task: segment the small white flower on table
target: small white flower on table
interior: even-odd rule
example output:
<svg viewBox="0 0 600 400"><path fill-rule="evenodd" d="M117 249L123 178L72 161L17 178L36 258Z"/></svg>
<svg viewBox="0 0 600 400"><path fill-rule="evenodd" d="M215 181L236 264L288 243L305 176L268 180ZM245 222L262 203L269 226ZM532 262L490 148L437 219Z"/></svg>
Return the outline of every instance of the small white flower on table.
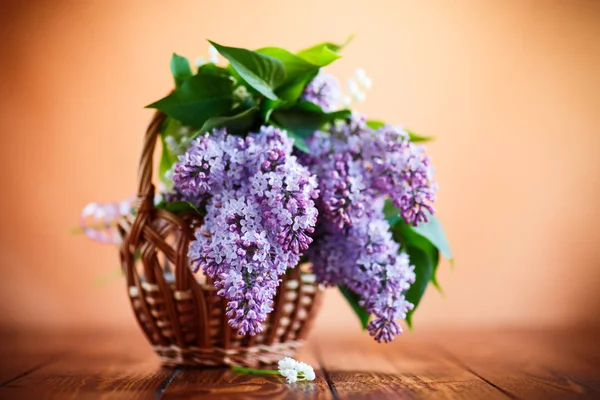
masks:
<svg viewBox="0 0 600 400"><path fill-rule="evenodd" d="M268 370L254 369L237 366L232 366L233 371L251 374L268 375L280 375L286 378L287 382L290 384L300 381L313 381L316 377L314 370L309 364L297 361L289 357L285 357L278 362L278 370Z"/></svg>
<svg viewBox="0 0 600 400"><path fill-rule="evenodd" d="M313 368L309 365L303 362L299 362L289 357L286 357L278 362L279 367L279 371L281 375L285 377L290 384L295 382L304 380L311 381L315 379L316 375Z"/></svg>

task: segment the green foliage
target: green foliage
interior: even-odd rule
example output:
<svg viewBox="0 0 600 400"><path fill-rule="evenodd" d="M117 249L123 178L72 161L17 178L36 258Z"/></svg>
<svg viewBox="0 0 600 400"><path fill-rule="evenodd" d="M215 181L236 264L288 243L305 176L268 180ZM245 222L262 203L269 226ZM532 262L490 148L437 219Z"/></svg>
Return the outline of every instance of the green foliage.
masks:
<svg viewBox="0 0 600 400"><path fill-rule="evenodd" d="M214 129L226 128L228 133L235 135L242 135L248 132L255 123L258 112L258 107L253 107L232 116L220 117L213 117L208 119L200 129L191 136L189 141L185 144L186 148L190 141Z"/></svg>
<svg viewBox="0 0 600 400"><path fill-rule="evenodd" d="M202 75L202 74L207 75L213 75L225 77L230 77L231 75L228 69L226 68L221 67L217 66L213 63L208 63L201 65L198 69L198 70L197 74Z"/></svg>
<svg viewBox="0 0 600 400"><path fill-rule="evenodd" d="M304 89L309 82L318 74L318 70L307 73L284 85L276 91L276 94L283 100L289 104L293 104L296 103L302 94Z"/></svg>
<svg viewBox="0 0 600 400"><path fill-rule="evenodd" d="M276 47L268 47L257 50L258 53L271 57L280 61L284 67L285 71L285 79L282 83L282 85L298 78L299 77L311 72L317 71L322 65L311 63L296 55L284 49Z"/></svg>
<svg viewBox="0 0 600 400"><path fill-rule="evenodd" d="M187 58L180 56L173 52L170 65L171 69L174 79L176 87L180 87L183 82L188 78L192 76L192 72Z"/></svg>
<svg viewBox="0 0 600 400"><path fill-rule="evenodd" d="M260 113L262 118L265 123L269 123L271 115L274 110L285 104L285 101L281 99L275 100L263 99L260 106Z"/></svg>
<svg viewBox="0 0 600 400"><path fill-rule="evenodd" d="M366 125L372 129L376 130L384 126L385 126L385 122L376 120L367 120Z"/></svg>
<svg viewBox="0 0 600 400"><path fill-rule="evenodd" d="M166 172L170 170L173 164L177 161L177 157L171 150L167 144L165 139L170 136L172 137L176 136L177 130L181 127L181 123L173 118L167 117L163 123L160 134L161 138L162 152L159 168L159 178L169 191L172 185L172 181L165 178Z"/></svg>
<svg viewBox="0 0 600 400"><path fill-rule="evenodd" d="M394 239L401 245L401 251L406 251L410 258L410 262L415 268L416 280L405 294L407 299L414 305L414 309L409 312L406 319L408 325L412 328L412 317L430 282L441 292L436 276L437 269L439 264L439 252L452 261L452 257L449 245L438 219L430 214L430 222L422 223L417 227L405 223L399 215L399 211L388 198L385 203L383 212L391 227Z"/></svg>
<svg viewBox="0 0 600 400"><path fill-rule="evenodd" d="M444 256L446 258L452 262L453 258L449 243L441 224L436 215L429 215L429 222L419 224L419 226L412 228L416 233L430 241L431 243L437 247Z"/></svg>
<svg viewBox="0 0 600 400"><path fill-rule="evenodd" d="M198 127L202 126L209 118L218 115L222 115L231 109L233 100L232 89L233 82L228 78L212 75L201 74L203 75L195 75L187 79L172 93L160 100L147 106L147 108L154 108L163 112L167 115L178 120L183 124Z"/></svg>
<svg viewBox="0 0 600 400"><path fill-rule="evenodd" d="M298 52L299 57L313 64L324 66L329 64L341 57L338 53L340 51L354 38L351 36L342 44L337 44L330 42L324 42Z"/></svg>
<svg viewBox="0 0 600 400"><path fill-rule="evenodd" d="M434 137L424 136L418 134L411 130L407 129L406 130L409 135L410 141L415 143L422 142L426 142L431 141L435 139Z"/></svg>
<svg viewBox="0 0 600 400"><path fill-rule="evenodd" d="M348 289L346 286L340 285L338 287L341 292L350 305L357 316L361 324L362 329L365 330L367 327L369 321L370 315L366 312L364 308L359 305L360 297L356 294Z"/></svg>
<svg viewBox="0 0 600 400"><path fill-rule="evenodd" d="M182 143L175 149L169 149L164 140L171 135L177 140L179 126L185 126L198 129L192 139L213 129L225 127L230 133L242 135L261 124L273 122L289 131L289 136L295 139L296 147L303 151L308 151L305 140L312 132L337 119L347 118L350 113L346 110L335 113L326 113L313 103L298 101L305 87L318 73L320 68L339 58L337 52L345 46L329 42L322 43L295 54L279 47L267 47L254 51L246 49L225 46L209 41L231 65L223 68L212 63L202 64L194 75L186 58L176 54L172 55L170 66L175 82L175 89L171 94L147 106L164 112L168 117L161 133L163 148L159 172L164 181L164 173L169 170L177 159L176 155L188 145L191 139ZM249 96L241 100L232 91L240 85L248 88Z"/></svg>
<svg viewBox="0 0 600 400"><path fill-rule="evenodd" d="M245 49L223 46L211 41L209 41L217 50L218 52L230 62L232 67L248 85L269 99L274 100L278 98L273 91L284 81L286 73L285 69L281 61L269 56L253 51Z"/></svg>
<svg viewBox="0 0 600 400"><path fill-rule="evenodd" d="M272 119L274 123L287 130L289 136L294 138L296 147L302 151L309 152L305 140L317 130L322 128L323 126L336 120L349 118L352 113L348 110L343 110L329 113L325 112L318 106L309 102L300 102L292 107L284 109L278 109L272 112Z"/></svg>
<svg viewBox="0 0 600 400"><path fill-rule="evenodd" d="M301 51L300 53L305 52L308 50L316 48L326 47L335 52L339 52L345 48L354 38L354 34L351 34L343 43L339 44L331 42L324 42L311 47L311 48Z"/></svg>
<svg viewBox="0 0 600 400"><path fill-rule="evenodd" d="M313 63L318 63L323 65L327 65L340 58L341 56L337 53L327 46L323 45L319 45L302 51L298 53L298 56L307 61Z"/></svg>
<svg viewBox="0 0 600 400"><path fill-rule="evenodd" d="M432 244L429 249L425 250L415 246L407 245L405 249L410 259L411 263L415 268L416 279L405 294L406 299L414 305L414 308L408 312L405 320L410 329L412 327L412 317L420 302L430 281L434 281L435 271L437 268L438 252Z"/></svg>
<svg viewBox="0 0 600 400"><path fill-rule="evenodd" d="M206 214L205 210L198 209L195 205L190 202L186 201L180 201L168 202L163 201L156 205L156 209L162 209L177 215L188 212L196 213L202 216Z"/></svg>

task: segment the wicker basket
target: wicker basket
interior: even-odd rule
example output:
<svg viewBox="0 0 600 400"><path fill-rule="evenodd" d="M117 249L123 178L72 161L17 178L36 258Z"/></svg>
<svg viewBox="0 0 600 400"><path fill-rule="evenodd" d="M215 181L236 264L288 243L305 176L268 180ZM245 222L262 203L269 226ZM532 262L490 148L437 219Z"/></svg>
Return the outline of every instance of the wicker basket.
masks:
<svg viewBox="0 0 600 400"><path fill-rule="evenodd" d="M292 355L301 344L309 330L320 303L322 291L305 267L294 268L284 277L274 300L274 310L265 321L261 335L241 337L230 328L225 314L226 300L217 295L213 283L201 274L193 275L189 267L187 256L188 246L202 220L197 214L186 214L176 215L154 207L154 187L151 181L153 152L165 115L156 113L145 135L139 169L138 205L136 215L120 220L119 230L123 239L120 254L133 310L140 326L162 362L172 366L205 366L234 365L253 366L275 362L283 357Z"/></svg>

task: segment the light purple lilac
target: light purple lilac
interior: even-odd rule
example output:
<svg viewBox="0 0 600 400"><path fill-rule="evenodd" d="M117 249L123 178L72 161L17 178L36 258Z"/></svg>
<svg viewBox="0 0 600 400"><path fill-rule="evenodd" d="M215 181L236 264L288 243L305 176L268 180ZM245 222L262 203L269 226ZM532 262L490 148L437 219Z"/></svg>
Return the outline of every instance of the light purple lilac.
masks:
<svg viewBox="0 0 600 400"><path fill-rule="evenodd" d="M415 225L427 220L428 214L434 212L433 204L437 187L433 179L433 171L422 147L410 142L408 135L403 129L387 125L375 130L368 126L364 117L354 114L348 121L334 125L330 130L317 132L307 141L311 155L303 156L302 160L318 178L321 195L317 205L321 211L317 234L308 254L319 281L329 285L344 285L361 297L361 304L372 317L367 329L376 340L387 342L402 331L396 320L406 318L406 313L414 307L405 299L404 294L414 281L415 277L407 255L399 252L399 246L392 238L389 224L382 215L381 202L384 196L389 196L406 222Z"/></svg>
<svg viewBox="0 0 600 400"><path fill-rule="evenodd" d="M318 197L316 178L292 156L292 142L284 131L271 127L262 127L259 132L250 134L245 138L234 137L222 130L195 140L174 169L174 191L182 194L199 207L205 207L207 212L203 226L196 232L196 240L190 244L189 257L195 270L202 268L205 274L214 280L219 294L229 299L226 312L231 326L242 335L247 333L254 335L262 331L262 323L272 308L272 301L279 283L279 276L298 263L301 253L309 247L317 218L317 210L313 201Z"/></svg>
<svg viewBox="0 0 600 400"><path fill-rule="evenodd" d="M309 101L321 107L324 111L328 112L333 111L341 95L340 85L337 79L332 75L319 71L319 73L306 85L300 98L300 100Z"/></svg>
<svg viewBox="0 0 600 400"><path fill-rule="evenodd" d="M360 305L373 317L368 326L368 331L377 341L389 342L402 331L396 320L406 318L407 313L414 306L404 298L404 293L415 280L414 268L410 266L408 256L404 253L399 253L399 246L393 239L387 222L380 211L369 209L362 217L355 220L353 225L341 230L336 226L324 220L320 223L318 235L308 254L318 280L329 285L343 285L361 297Z"/></svg>
<svg viewBox="0 0 600 400"><path fill-rule="evenodd" d="M436 212L433 206L437 186L433 178L433 169L423 147L410 142L408 134L401 128L387 125L375 130L367 126L366 119L355 113L349 121L335 126L328 132L317 131L308 141L311 155L302 159L319 178L319 187L322 193L321 204L325 214L331 221L341 227L352 225L354 220L362 215L360 209L370 198L386 195L390 197L405 221L415 226L428 220L428 215Z"/></svg>

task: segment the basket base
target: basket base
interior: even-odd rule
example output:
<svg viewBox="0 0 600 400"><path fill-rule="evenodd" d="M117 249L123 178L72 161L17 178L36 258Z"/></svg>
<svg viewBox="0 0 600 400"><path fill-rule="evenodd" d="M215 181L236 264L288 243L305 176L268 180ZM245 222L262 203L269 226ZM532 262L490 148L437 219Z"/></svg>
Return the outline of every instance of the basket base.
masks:
<svg viewBox="0 0 600 400"><path fill-rule="evenodd" d="M247 367L255 367L261 365L276 363L283 358L293 356L298 349L303 345L303 341L288 341L283 343L278 343L271 345L260 345L249 347L224 349L226 348L212 347L208 348L188 347L183 349L177 346L152 346L155 352L163 365L173 367L228 366L235 365Z"/></svg>

